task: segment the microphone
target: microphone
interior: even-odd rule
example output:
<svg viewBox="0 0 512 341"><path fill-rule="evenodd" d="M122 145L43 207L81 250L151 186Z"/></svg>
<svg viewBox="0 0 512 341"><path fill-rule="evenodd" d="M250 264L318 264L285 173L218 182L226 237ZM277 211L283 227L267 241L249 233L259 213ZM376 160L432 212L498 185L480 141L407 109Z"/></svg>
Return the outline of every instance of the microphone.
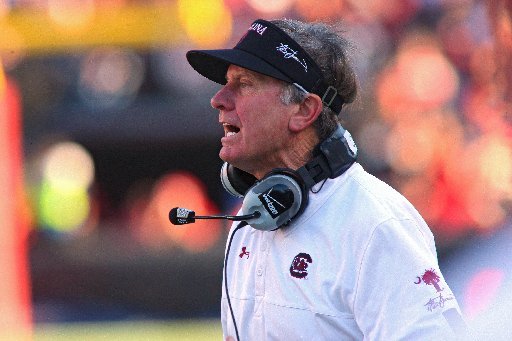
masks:
<svg viewBox="0 0 512 341"><path fill-rule="evenodd" d="M169 213L169 219L172 224L177 225L182 225L192 223L194 223L196 219L224 219L234 221L243 221L260 217L262 215L258 210L250 214L237 216L225 215L196 216L195 211L184 208L176 207L171 209Z"/></svg>

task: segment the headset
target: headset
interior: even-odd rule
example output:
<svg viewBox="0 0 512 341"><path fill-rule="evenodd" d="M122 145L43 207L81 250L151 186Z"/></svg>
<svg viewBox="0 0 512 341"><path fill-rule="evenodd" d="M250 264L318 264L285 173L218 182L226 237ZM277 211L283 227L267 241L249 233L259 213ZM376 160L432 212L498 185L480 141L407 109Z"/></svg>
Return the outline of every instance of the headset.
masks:
<svg viewBox="0 0 512 341"><path fill-rule="evenodd" d="M243 198L242 209L242 215L253 214L259 212L258 216L249 220L248 224L257 230L272 231L288 224L305 210L308 203L309 192L314 185L330 178L336 178L345 172L357 159L357 148L350 133L339 124L333 133L316 147L311 160L303 166L296 170L285 168L275 168L258 181L254 176L226 162L222 166L220 176L223 187L230 194L237 197Z"/></svg>

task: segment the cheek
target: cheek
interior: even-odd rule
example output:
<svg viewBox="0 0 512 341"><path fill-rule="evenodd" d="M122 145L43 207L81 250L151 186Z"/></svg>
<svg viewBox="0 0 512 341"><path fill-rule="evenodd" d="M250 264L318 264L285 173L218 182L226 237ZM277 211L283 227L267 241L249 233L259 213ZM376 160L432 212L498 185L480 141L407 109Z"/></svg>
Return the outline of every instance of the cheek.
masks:
<svg viewBox="0 0 512 341"><path fill-rule="evenodd" d="M269 139L278 135L288 128L288 124L286 110L279 97L274 93L271 93L253 98L249 101L243 103L239 108L239 117L246 131L246 136L256 137L264 139Z"/></svg>

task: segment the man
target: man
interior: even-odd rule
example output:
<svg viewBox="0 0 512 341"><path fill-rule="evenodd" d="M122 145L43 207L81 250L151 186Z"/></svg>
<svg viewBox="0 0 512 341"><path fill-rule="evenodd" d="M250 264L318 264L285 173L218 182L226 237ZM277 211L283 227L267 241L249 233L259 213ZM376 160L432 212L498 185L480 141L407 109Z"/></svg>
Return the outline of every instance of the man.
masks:
<svg viewBox="0 0 512 341"><path fill-rule="evenodd" d="M229 170L255 177L244 189L236 191L245 196L241 214L258 213L247 220L249 225L234 223L227 246L222 307L222 324L225 339L254 340L392 340L405 339L446 340L455 337L455 331L463 324L457 302L439 270L433 236L425 222L407 200L391 188L366 172L355 160L356 148L348 133L340 126L337 116L345 103L351 103L357 94L355 76L347 58L348 43L325 25L286 20L256 20L234 49L191 51L187 53L188 62L203 76L223 85L210 101L219 112L219 123L225 128L220 156ZM227 188L238 187L227 174ZM297 201L300 207L288 213ZM269 182L266 190L258 188Z"/></svg>

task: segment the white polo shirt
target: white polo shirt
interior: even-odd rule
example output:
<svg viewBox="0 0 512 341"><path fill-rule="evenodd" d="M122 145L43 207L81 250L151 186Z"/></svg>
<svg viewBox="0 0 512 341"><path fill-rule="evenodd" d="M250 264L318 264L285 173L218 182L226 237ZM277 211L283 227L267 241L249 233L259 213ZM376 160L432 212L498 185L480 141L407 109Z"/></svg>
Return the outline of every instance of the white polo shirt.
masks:
<svg viewBox="0 0 512 341"><path fill-rule="evenodd" d="M240 340L448 340L455 337L442 312L456 313L460 311L455 298L439 270L433 235L420 215L406 199L388 185L366 172L356 163L340 177L328 180L317 194L311 193L306 211L288 226L272 232L259 231L247 226L237 231L233 239L227 265L227 283ZM237 338L223 287L222 310L222 325L225 339ZM234 223L231 232L238 223Z"/></svg>

